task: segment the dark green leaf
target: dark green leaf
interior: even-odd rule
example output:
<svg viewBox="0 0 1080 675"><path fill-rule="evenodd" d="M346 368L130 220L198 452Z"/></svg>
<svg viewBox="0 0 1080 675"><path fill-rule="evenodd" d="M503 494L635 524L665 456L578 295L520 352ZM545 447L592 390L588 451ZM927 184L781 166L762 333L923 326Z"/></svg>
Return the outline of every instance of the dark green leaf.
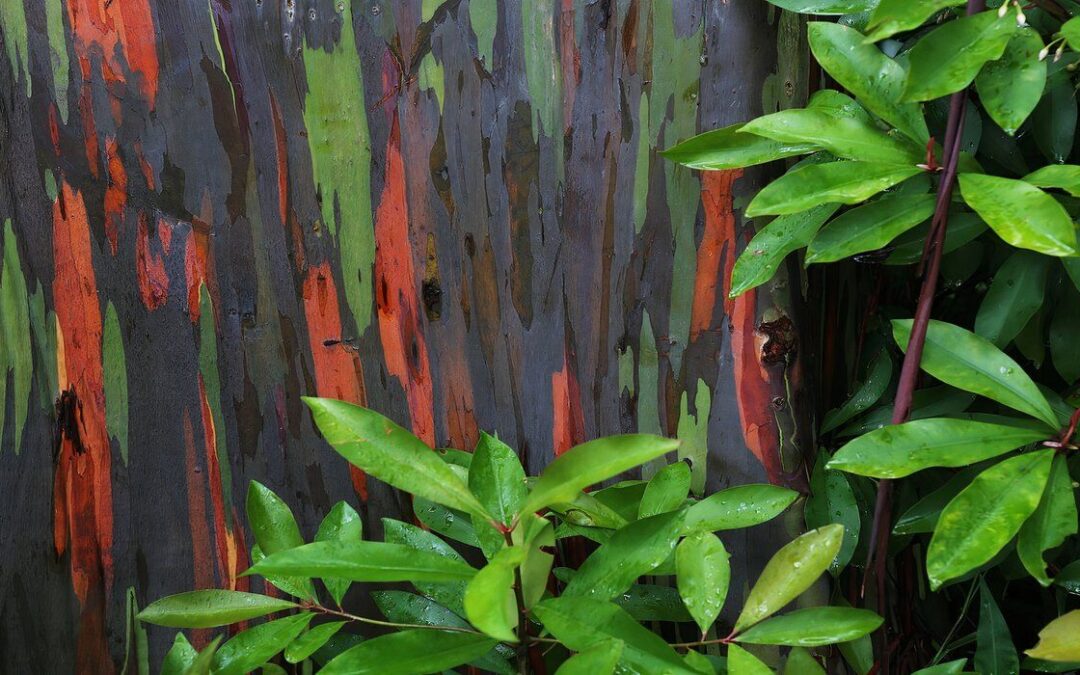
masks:
<svg viewBox="0 0 1080 675"><path fill-rule="evenodd" d="M1030 28L1024 28L1017 31L1009 42L1001 58L986 64L976 79L976 85L982 105L991 118L1008 134L1015 134L1019 127L1032 113L1042 96L1047 77L1047 66L1038 56L1045 45L1038 32Z"/></svg>
<svg viewBox="0 0 1080 675"><path fill-rule="evenodd" d="M872 15L868 27L870 31L866 40L876 42L891 36L897 33L917 28L933 15L945 8L964 4L964 0L882 0Z"/></svg>
<svg viewBox="0 0 1080 675"><path fill-rule="evenodd" d="M730 575L729 555L718 536L707 532L700 532L690 535L677 545L675 560L678 590L686 607L704 635L716 619L727 597Z"/></svg>
<svg viewBox="0 0 1080 675"><path fill-rule="evenodd" d="M849 641L871 633L881 625L883 619L872 611L843 607L812 607L791 612L787 614L762 621L736 637L737 641L743 643L813 647Z"/></svg>
<svg viewBox="0 0 1080 675"><path fill-rule="evenodd" d="M309 544L269 556L251 568L248 573L298 575L341 578L353 581L407 581L440 582L471 579L477 571L465 563L440 555L398 544L378 542L346 542L330 541Z"/></svg>
<svg viewBox="0 0 1080 675"><path fill-rule="evenodd" d="M1044 552L1060 545L1070 536L1077 533L1078 525L1077 506L1067 462L1064 456L1056 456L1054 460L1047 484L1038 507L1029 519L1021 527L1017 541L1017 553L1026 570L1044 586L1049 586L1051 581L1046 572L1046 564L1043 558Z"/></svg>
<svg viewBox="0 0 1080 675"><path fill-rule="evenodd" d="M935 195L916 195L896 194L886 196L843 213L820 230L808 246L806 264L837 261L857 254L882 248L898 236L929 218L934 213Z"/></svg>
<svg viewBox="0 0 1080 675"><path fill-rule="evenodd" d="M684 504L689 494L691 477L691 471L689 465L685 462L680 461L663 468L650 479L640 502L638 518L644 518L675 510Z"/></svg>
<svg viewBox="0 0 1080 675"><path fill-rule="evenodd" d="M1054 367L1066 382L1071 384L1080 379L1080 349L1077 349L1077 337L1080 333L1080 297L1075 288L1069 288L1064 290L1055 308L1049 330L1049 344Z"/></svg>
<svg viewBox="0 0 1080 675"><path fill-rule="evenodd" d="M770 280L778 267L789 254L808 245L824 222L834 214L840 205L835 204L823 204L801 212L777 217L756 233L737 260L732 270L729 297L733 298Z"/></svg>
<svg viewBox="0 0 1080 675"><path fill-rule="evenodd" d="M959 183L964 199L1002 239L1016 247L1028 249L1054 256L1067 256L1076 254L1077 239L1073 223L1067 212L1055 199L1038 188L1024 181L980 174L966 174L959 175Z"/></svg>
<svg viewBox="0 0 1080 675"><path fill-rule="evenodd" d="M739 132L743 125L736 125L709 131L681 142L661 153L668 159L693 169L710 170L720 170L746 167L813 152L819 149L812 145L780 143L768 139Z"/></svg>
<svg viewBox="0 0 1080 675"><path fill-rule="evenodd" d="M967 662L967 658L962 658L928 667L916 671L911 675L956 675L964 672L964 668Z"/></svg>
<svg viewBox="0 0 1080 675"><path fill-rule="evenodd" d="M748 216L792 214L806 210L826 202L848 204L863 202L874 195L921 172L917 166L906 166L856 161L838 161L822 164L811 164L793 169L758 192L744 212Z"/></svg>
<svg viewBox="0 0 1080 675"><path fill-rule="evenodd" d="M363 533L363 526L362 521L358 513L344 501L340 501L334 506L321 523L314 541L360 541ZM324 579L323 583L337 604L340 605L345 594L350 586L350 581L339 579Z"/></svg>
<svg viewBox="0 0 1080 675"><path fill-rule="evenodd" d="M1042 153L1049 161L1059 164L1065 162L1070 155L1074 142L1078 116L1078 110L1074 86L1069 79L1058 81L1051 79L1043 96L1032 115L1031 128L1036 144Z"/></svg>
<svg viewBox="0 0 1080 675"><path fill-rule="evenodd" d="M138 619L145 622L169 627L202 628L226 625L297 607L296 602L245 592L215 589L194 591L168 596L151 603L137 615Z"/></svg>
<svg viewBox="0 0 1080 675"><path fill-rule="evenodd" d="M677 589L672 587L655 584L632 584L626 592L614 598L613 602L626 611L638 621L655 621L688 622L693 620Z"/></svg>
<svg viewBox="0 0 1080 675"><path fill-rule="evenodd" d="M1023 180L1040 188L1050 188L1063 190L1075 197L1080 197L1080 165L1071 165L1058 164L1045 166L1024 176Z"/></svg>
<svg viewBox="0 0 1080 675"><path fill-rule="evenodd" d="M841 472L828 470L825 465L829 458L828 453L820 450L810 480L810 493L803 508L807 527L818 528L833 523L840 523L844 528L843 546L829 568L834 575L839 573L851 559L857 545L861 526L861 519L855 495L846 476Z"/></svg>
<svg viewBox="0 0 1080 675"><path fill-rule="evenodd" d="M953 476L945 483L925 496L914 504L897 519L893 532L900 535L932 532L940 516L941 512L950 501L965 488L984 467L983 464L967 467Z"/></svg>
<svg viewBox="0 0 1080 675"><path fill-rule="evenodd" d="M906 100L924 101L941 97L963 89L973 81L985 63L1000 58L1017 27L1016 18L1012 13L999 17L996 11L987 11L946 22L919 40L908 54L909 71L904 96Z"/></svg>
<svg viewBox="0 0 1080 675"><path fill-rule="evenodd" d="M262 555L267 555L305 544L289 506L267 487L255 481L250 481L246 498L246 509L249 521L255 540ZM315 592L311 580L306 578L266 578L270 583L293 595L307 599L314 598ZM253 559L259 556L253 551Z"/></svg>
<svg viewBox="0 0 1080 675"><path fill-rule="evenodd" d="M1019 659L1005 620L984 580L979 580L980 589L979 618L977 632L977 647L975 655L975 667L980 673L994 674L1019 673Z"/></svg>
<svg viewBox="0 0 1080 675"><path fill-rule="evenodd" d="M417 550L436 554L464 564L464 558L447 543L430 532L411 524L383 517L384 540L389 543L401 544ZM454 581L452 582L412 582L421 592L456 612L464 617L463 597L467 581Z"/></svg>
<svg viewBox="0 0 1080 675"><path fill-rule="evenodd" d="M750 133L779 142L794 144L803 143L817 146L840 158L890 164L913 165L923 161L923 153L908 140L884 134L874 123L849 116L837 115L823 108L788 109L757 118L743 126L741 133Z"/></svg>
<svg viewBox="0 0 1080 675"><path fill-rule="evenodd" d="M956 250L975 239L987 229L986 225L976 213L950 213L943 252L947 254ZM893 265L914 264L920 261L929 227L929 223L914 228L897 238L892 247L892 252L884 264Z"/></svg>
<svg viewBox="0 0 1080 675"><path fill-rule="evenodd" d="M365 641L345 651L332 660L320 671L320 675L414 675L418 673L438 672L473 661L487 654L496 643L493 639L474 633L445 631L425 629L411 629L385 635Z"/></svg>
<svg viewBox="0 0 1080 675"><path fill-rule="evenodd" d="M751 484L726 489L715 493L693 505L687 510L684 528L686 534L697 532L713 532L721 530L740 529L753 526L768 521L780 514L798 497L798 492L769 484Z"/></svg>
<svg viewBox="0 0 1080 675"><path fill-rule="evenodd" d="M284 651L284 658L289 663L296 664L308 658L319 649L345 625L346 621L336 621L322 624L311 629L293 640Z"/></svg>
<svg viewBox="0 0 1080 675"><path fill-rule="evenodd" d="M554 675L610 675L614 672L624 649L624 643L620 640L613 639L599 642L575 655L570 658L559 667Z"/></svg>
<svg viewBox="0 0 1080 675"><path fill-rule="evenodd" d="M832 430L865 411L883 396L891 380L892 372L892 361L887 349L880 349L874 357L869 366L865 379L851 397L847 399L842 406L829 412L825 416L819 433L826 433Z"/></svg>
<svg viewBox="0 0 1080 675"><path fill-rule="evenodd" d="M303 632L314 616L310 613L301 613L252 627L239 633L224 643L216 652L213 658L213 671L215 675L240 675L250 672L285 648L292 641Z"/></svg>
<svg viewBox="0 0 1080 675"><path fill-rule="evenodd" d="M474 519L467 514L421 497L416 497L413 501L414 514L421 523L431 530L449 539L460 542L473 547L482 548L477 530L474 526ZM475 516L476 523L487 523L490 519L486 516ZM495 553L485 548L485 552ZM496 539L495 544L500 543Z"/></svg>
<svg viewBox="0 0 1080 675"><path fill-rule="evenodd" d="M975 332L1000 347L1006 346L1017 336L1043 303L1050 258L1026 251L1020 250L1014 252L999 268L989 289L980 306L975 323Z"/></svg>

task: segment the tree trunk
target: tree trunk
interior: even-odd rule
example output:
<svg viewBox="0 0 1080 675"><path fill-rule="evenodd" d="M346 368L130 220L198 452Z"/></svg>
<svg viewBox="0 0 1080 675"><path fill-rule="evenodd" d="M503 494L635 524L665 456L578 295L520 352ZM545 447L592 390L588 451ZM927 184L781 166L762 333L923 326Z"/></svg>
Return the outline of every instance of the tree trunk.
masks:
<svg viewBox="0 0 1080 675"><path fill-rule="evenodd" d="M571 445L595 436L636 430L679 436L693 465L695 492L762 480L800 487L811 428L801 359L798 271L783 271L773 284L729 301L725 288L735 254L753 232L736 210L764 177L756 171L699 175L667 163L657 152L681 138L805 100L806 64L797 24L758 1L594 0L1 0L0 5L0 217L3 263L0 279L0 670L11 673L134 672L146 658L155 670L175 631L132 629L132 611L163 595L197 587L246 587L249 543L242 502L248 480L261 480L290 503L308 537L336 499L361 505L367 533L381 537L380 517L407 514L406 499L349 468L316 433L299 396L330 396L365 404L404 423L430 444L471 449L480 430L494 431L519 450L533 473ZM796 510L785 523L727 537L736 562L734 590L802 523Z"/></svg>

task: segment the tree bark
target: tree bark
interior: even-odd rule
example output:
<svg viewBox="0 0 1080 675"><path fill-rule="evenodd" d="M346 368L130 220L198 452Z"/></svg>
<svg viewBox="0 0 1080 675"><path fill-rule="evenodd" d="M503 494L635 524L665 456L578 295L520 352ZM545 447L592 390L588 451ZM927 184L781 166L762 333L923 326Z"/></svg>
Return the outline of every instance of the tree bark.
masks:
<svg viewBox="0 0 1080 675"><path fill-rule="evenodd" d="M471 448L480 430L494 431L519 450L532 473L573 444L600 435L636 431L678 435L694 467L695 492L762 480L804 488L803 452L812 444L798 269L783 269L773 283L732 301L725 291L734 257L754 231L738 210L765 176L759 171L696 174L665 161L657 151L697 132L805 101L807 63L798 23L758 2L644 0L5 0L0 6L0 223L3 227L0 291L0 665L2 672L135 672L147 660L155 671L175 631L149 627L144 641L129 620L136 606L192 587L262 588L239 575L249 563L243 498L248 480L265 482L292 506L307 536L336 500L360 505L368 536L381 537L380 516L408 517L408 500L347 466L316 433L299 396L329 396L361 403L399 420L432 445ZM737 590L802 522L799 508L785 522L730 536Z"/></svg>

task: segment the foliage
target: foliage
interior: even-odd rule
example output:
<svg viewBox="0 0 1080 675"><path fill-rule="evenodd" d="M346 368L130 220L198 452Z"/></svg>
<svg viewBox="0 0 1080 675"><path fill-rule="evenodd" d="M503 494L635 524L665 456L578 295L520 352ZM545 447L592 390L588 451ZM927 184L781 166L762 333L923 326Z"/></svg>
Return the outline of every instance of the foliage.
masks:
<svg viewBox="0 0 1080 675"><path fill-rule="evenodd" d="M625 481L587 493L585 489L676 450L677 441L646 435L615 436L587 442L562 454L535 479L527 478L516 453L495 437L483 434L474 453L434 452L415 436L373 411L332 400L306 399L325 438L355 466L427 503L445 519L437 534L400 521L383 519L384 542L364 539L359 514L342 502L331 509L312 543L306 543L287 504L262 484L250 484L246 512L259 551L246 575L262 576L267 595L231 590L198 590L158 599L137 615L142 621L170 627L204 628L228 625L270 615L278 617L241 630L223 642L215 640L199 654L181 633L166 657L162 673L277 671L276 656L291 664L318 664L320 673L428 673L468 665L498 673L529 672L537 658L560 673L713 673L723 662L720 649L728 648L752 664L758 658L734 645L819 646L862 639L882 623L874 612L843 606L813 607L777 614L811 587L834 562L844 541L844 527L834 523L809 531L779 549L753 586L732 630L719 631L717 621L727 597L730 576L729 555L716 531L748 527L773 519L794 502L796 492L769 485L745 485L718 492L700 501L690 497L690 467L679 461L657 472L649 481ZM416 591L380 590L370 594L385 619L360 616L342 609L342 600L353 582L409 582ZM601 544L575 569L553 569L555 540L583 535ZM641 624L642 620L663 627L663 635L687 634L695 639L673 644ZM806 653L803 668L820 665ZM274 598L273 586L294 599ZM653 576L657 584L638 583L642 576Z"/></svg>
<svg viewBox="0 0 1080 675"><path fill-rule="evenodd" d="M824 458L812 472L807 524L848 523L848 556L856 566L877 560L863 571L863 587L876 587L884 615L909 617L889 625L870 658L878 672L889 672L890 655L899 672L961 672L971 657L979 673L1016 673L1020 668L1061 672L1080 659L1080 623L1069 561L1078 558L1075 427L1080 355L1076 340L1080 264L1075 219L1080 212L1080 157L1074 147L1077 118L1075 70L1080 62L1080 4L1072 0L1041 0L1032 4L946 0L769 0L784 10L825 16L806 23L811 52L835 88L814 92L806 108L776 112L686 140L665 152L670 159L700 170L726 170L785 160L790 167L758 192L744 210L759 227L734 266L729 288L733 298L767 282L788 255L801 249L812 282L821 263L836 263L841 286L824 291L854 298L848 307L862 315L835 343L858 346L848 358L852 396L826 415L820 432ZM853 672L866 672L867 653L841 649ZM847 568L837 588L854 587L861 572ZM917 306L912 306L912 279L923 283ZM934 306L947 321L928 321ZM915 392L917 368L922 369L922 388ZM1028 656L1021 663L1013 638Z"/></svg>

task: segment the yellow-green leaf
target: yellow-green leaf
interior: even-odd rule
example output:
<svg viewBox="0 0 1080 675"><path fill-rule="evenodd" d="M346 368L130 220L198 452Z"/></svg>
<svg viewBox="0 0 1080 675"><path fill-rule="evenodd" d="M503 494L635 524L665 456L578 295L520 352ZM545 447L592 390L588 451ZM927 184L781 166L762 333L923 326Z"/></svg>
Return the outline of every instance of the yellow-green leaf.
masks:
<svg viewBox="0 0 1080 675"><path fill-rule="evenodd" d="M1077 239L1074 224L1064 207L1050 195L1026 181L981 174L964 173L959 175L959 184L964 201L1005 241L1014 246L1054 256L1068 256L1077 254Z"/></svg>

